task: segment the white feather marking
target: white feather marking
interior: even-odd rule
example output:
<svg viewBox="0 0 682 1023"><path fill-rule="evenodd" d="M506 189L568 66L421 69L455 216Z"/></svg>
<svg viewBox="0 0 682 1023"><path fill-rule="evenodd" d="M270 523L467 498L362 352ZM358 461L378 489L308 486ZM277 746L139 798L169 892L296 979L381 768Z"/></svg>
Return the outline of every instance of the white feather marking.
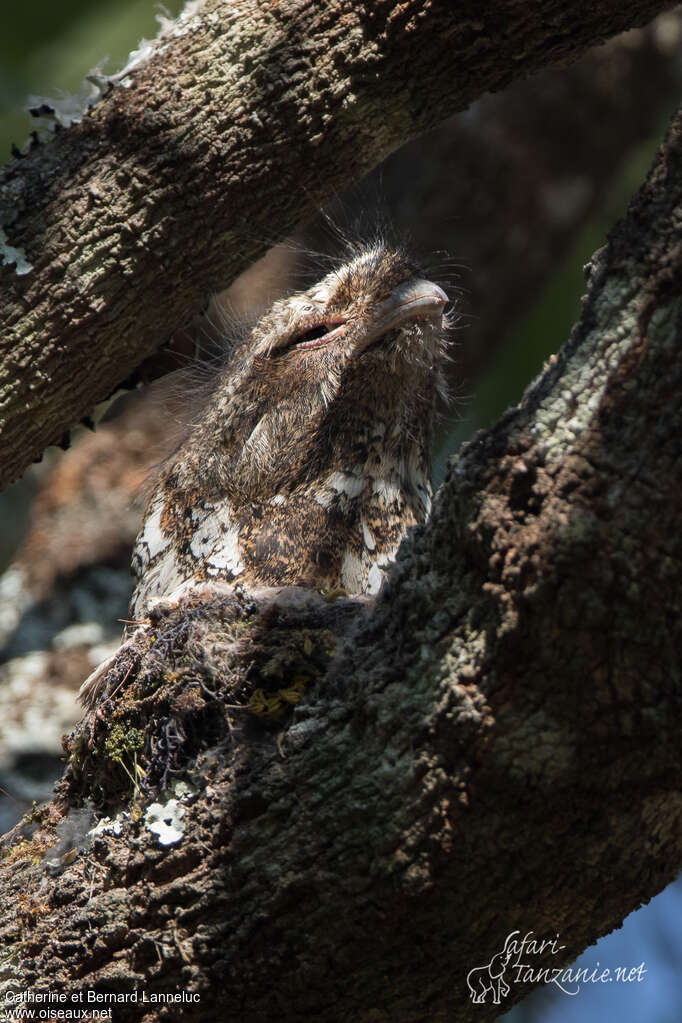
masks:
<svg viewBox="0 0 682 1023"><path fill-rule="evenodd" d="M368 579L367 593L371 595L375 595L379 592L384 580L384 574L378 566L379 565L373 564L369 572Z"/></svg>
<svg viewBox="0 0 682 1023"><path fill-rule="evenodd" d="M244 571L239 544L239 531L237 526L231 521L227 507L223 505L207 506L205 513L201 518L201 522L192 539L190 549L194 557L204 563L207 571L210 575L223 575L228 572L235 576Z"/></svg>
<svg viewBox="0 0 682 1023"><path fill-rule="evenodd" d="M341 578L342 586L350 593L362 593L365 589L365 568L362 559L350 551L347 551L344 557L341 570Z"/></svg>
<svg viewBox="0 0 682 1023"><path fill-rule="evenodd" d="M188 579L187 570L181 570L172 550L168 549L158 562L146 571L143 582L135 592L131 606L131 616L135 619L143 617L152 602L153 598L163 597Z"/></svg>
<svg viewBox="0 0 682 1023"><path fill-rule="evenodd" d="M169 539L164 533L161 527L161 519L163 504L162 500L158 500L155 504L145 520L137 541L137 547L144 546L146 550L146 557L148 561L152 561L169 546Z"/></svg>
<svg viewBox="0 0 682 1023"><path fill-rule="evenodd" d="M387 478L382 476L373 480L372 493L376 495L383 504L389 505L402 499L402 490L396 478L391 476Z"/></svg>
<svg viewBox="0 0 682 1023"><path fill-rule="evenodd" d="M376 543L375 539L373 535L366 524L364 520L362 520L362 529L364 541L366 546L369 551L374 551L376 547Z"/></svg>
<svg viewBox="0 0 682 1023"><path fill-rule="evenodd" d="M207 570L210 575L223 575L227 572L236 577L244 571L244 566L241 560L241 554L238 541L238 527L234 527L224 535L224 542L219 549L214 552L207 563Z"/></svg>
<svg viewBox="0 0 682 1023"><path fill-rule="evenodd" d="M343 472L335 471L330 474L325 482L326 487L332 489L340 494L344 494L350 498L354 498L360 495L365 488L367 481L366 476L358 476Z"/></svg>
<svg viewBox="0 0 682 1023"><path fill-rule="evenodd" d="M215 534L215 524L210 515L201 524L197 529L193 537L190 545L190 549L194 557L198 560L205 557L212 550L217 538Z"/></svg>
<svg viewBox="0 0 682 1023"><path fill-rule="evenodd" d="M314 492L314 498L316 502L325 508L329 506L334 498L335 492L328 489Z"/></svg>

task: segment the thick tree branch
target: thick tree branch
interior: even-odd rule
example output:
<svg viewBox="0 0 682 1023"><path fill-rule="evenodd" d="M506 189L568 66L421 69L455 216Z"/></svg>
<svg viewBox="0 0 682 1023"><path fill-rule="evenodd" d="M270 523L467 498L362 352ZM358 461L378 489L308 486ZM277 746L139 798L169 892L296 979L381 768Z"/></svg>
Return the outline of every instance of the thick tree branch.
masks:
<svg viewBox="0 0 682 1023"><path fill-rule="evenodd" d="M128 88L118 85L82 122L55 136L8 167L0 185L0 221L11 247L21 250L32 269L19 277L13 265L0 267L3 290L3 355L0 370L0 481L5 484L105 396L197 310L209 292L229 281L274 239L290 230L312 204L361 175L400 143L468 105L476 97L553 62L571 60L598 40L644 22L671 5L665 0L603 0L590 6L546 0L520 6L501 1L482 12L431 0L408 0L400 4L338 2L322 5L305 0L276 4L206 0L155 48L149 59L130 69Z"/></svg>
<svg viewBox="0 0 682 1023"><path fill-rule="evenodd" d="M682 864L681 611L681 316L682 117L678 116L646 183L592 265L588 298L570 341L523 399L493 430L476 438L453 463L429 523L405 544L384 599L368 618L363 607L327 605L318 598L276 612L262 594L260 611L240 597L162 613L121 656L111 699L74 739L72 764L58 803L8 838L1 880L6 977L20 989L192 992L201 1000L168 1009L129 1003L118 1007L119 1019L362 1020L470 1020L467 973L500 951L510 931L560 937L565 949L540 960L548 968L563 965L674 877ZM138 811L119 819L120 834L100 835L89 854L79 836L52 854L59 875L41 890L45 867L37 860L75 798L87 792L113 808L132 784L117 764L146 769L149 798L169 771L187 772L199 792L185 806L184 833L172 846L161 847ZM233 706L249 699L248 663L272 682L276 657L286 684L306 665L308 678L324 671L335 640L348 632L321 681L312 684L281 734L269 732ZM476 1019L493 1019L500 1009L490 1003L476 1007ZM509 1004L531 986L512 978Z"/></svg>

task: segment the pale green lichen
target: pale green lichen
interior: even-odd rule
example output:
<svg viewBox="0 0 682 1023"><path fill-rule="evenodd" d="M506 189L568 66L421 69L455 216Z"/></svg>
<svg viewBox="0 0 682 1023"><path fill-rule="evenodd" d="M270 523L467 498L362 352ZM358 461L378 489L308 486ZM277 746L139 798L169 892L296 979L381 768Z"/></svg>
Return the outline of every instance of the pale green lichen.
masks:
<svg viewBox="0 0 682 1023"><path fill-rule="evenodd" d="M122 724L116 724L111 727L105 743L105 749L108 756L113 760L123 762L124 758L131 756L143 748L145 740L144 733L137 728L126 729Z"/></svg>
<svg viewBox="0 0 682 1023"><path fill-rule="evenodd" d="M131 815L127 812L123 811L114 818L107 816L100 819L96 826L88 832L92 840L105 834L110 834L117 836L122 833L124 822L130 819Z"/></svg>
<svg viewBox="0 0 682 1023"><path fill-rule="evenodd" d="M14 247L8 244L8 239L6 234L2 227L0 227L0 253L2 265L11 266L13 263L16 267L16 276L24 276L34 268L27 260L23 249Z"/></svg>
<svg viewBox="0 0 682 1023"><path fill-rule="evenodd" d="M33 116L33 127L44 136L58 128L67 128L80 122L88 111L95 109L107 95L113 86L127 88L132 85L132 75L143 67L152 57L165 51L171 40L200 30L203 23L198 16L206 0L186 0L185 6L174 20L163 13L157 14L156 18L159 26L157 35L153 40L141 39L136 49L130 52L124 67L118 72L108 75L103 69L106 59L88 72L84 77L78 92L57 97L29 96L26 108ZM17 269L17 274L29 272L32 266L26 262L21 251L7 247L8 251L20 254L23 269ZM217 16L209 16L207 20L212 24L217 23ZM3 262L16 262L16 258L6 259L3 255ZM0 254L4 250L0 244Z"/></svg>
<svg viewBox="0 0 682 1023"><path fill-rule="evenodd" d="M164 806L157 802L150 804L145 813L145 822L148 829L158 836L159 843L163 845L175 844L181 840L184 834L184 828L182 820L186 812L185 808L174 798L170 798Z"/></svg>
<svg viewBox="0 0 682 1023"><path fill-rule="evenodd" d="M582 434L590 429L609 383L610 371L619 369L622 359L622 350L631 344L636 331L637 312L636 299L631 293L631 280L614 274L604 285L594 307L594 325L571 355L563 371L560 392L552 391L539 402L531 429L548 463L562 459L580 440Z"/></svg>

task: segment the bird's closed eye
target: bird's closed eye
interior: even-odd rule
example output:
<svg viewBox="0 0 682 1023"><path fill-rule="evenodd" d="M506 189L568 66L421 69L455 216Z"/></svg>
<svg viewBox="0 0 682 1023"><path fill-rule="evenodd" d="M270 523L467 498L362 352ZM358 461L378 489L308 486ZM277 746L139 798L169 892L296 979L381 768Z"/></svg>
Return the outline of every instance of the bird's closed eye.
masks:
<svg viewBox="0 0 682 1023"><path fill-rule="evenodd" d="M301 335L296 338L296 344L309 341L315 340L322 337L330 331L329 324L323 323L315 325L307 330Z"/></svg>
<svg viewBox="0 0 682 1023"><path fill-rule="evenodd" d="M345 330L346 323L343 319L334 318L308 325L303 331L292 338L291 349L308 349L320 347L339 337Z"/></svg>

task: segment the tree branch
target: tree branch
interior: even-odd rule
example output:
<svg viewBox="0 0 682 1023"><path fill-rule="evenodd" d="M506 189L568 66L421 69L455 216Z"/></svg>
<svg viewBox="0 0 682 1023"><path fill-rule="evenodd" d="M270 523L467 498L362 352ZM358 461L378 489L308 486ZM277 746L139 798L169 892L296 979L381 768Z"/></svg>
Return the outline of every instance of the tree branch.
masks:
<svg viewBox="0 0 682 1023"><path fill-rule="evenodd" d="M119 656L109 702L76 735L60 801L10 835L0 876L6 973L17 987L126 993L184 991L200 1000L172 1006L172 1018L259 1020L470 1020L468 971L489 961L513 930L560 938L563 949L537 957L537 966L561 967L674 877L682 862L680 651L682 647L680 397L682 117L679 113L646 182L591 267L589 295L569 341L517 408L462 450L440 491L431 521L405 544L384 598L368 617L364 606L327 604L312 595L277 609L270 596L220 598L160 613ZM181 837L164 847L137 806L138 767L146 771L147 799L175 772L185 772L196 787L173 822ZM307 664L307 693L279 735L254 722L253 683L298 680ZM132 810L118 819L119 834L101 834L87 853L72 802L87 792L106 805ZM41 857L62 814L70 821L71 843L50 852L58 874L45 891ZM117 1007L120 1020L167 1020L169 1009L127 1002ZM508 1004L538 983L511 975ZM499 1006L478 1005L475 1018L494 1019Z"/></svg>
<svg viewBox="0 0 682 1023"><path fill-rule="evenodd" d="M267 241L289 232L313 204L367 171L397 145L468 105L476 97L553 62L571 60L596 41L646 21L672 4L658 0L603 0L590 6L545 0L511 8L501 1L474 16L448 4L410 0L401 4L317 4L304 0L282 4L205 0L128 71L129 88L119 83L88 116L8 166L0 183L0 222L9 243L33 269L19 276L14 265L0 267L3 290L3 357L0 366L0 484L10 482L44 449L109 393L198 309L209 292L226 283L263 251Z"/></svg>

